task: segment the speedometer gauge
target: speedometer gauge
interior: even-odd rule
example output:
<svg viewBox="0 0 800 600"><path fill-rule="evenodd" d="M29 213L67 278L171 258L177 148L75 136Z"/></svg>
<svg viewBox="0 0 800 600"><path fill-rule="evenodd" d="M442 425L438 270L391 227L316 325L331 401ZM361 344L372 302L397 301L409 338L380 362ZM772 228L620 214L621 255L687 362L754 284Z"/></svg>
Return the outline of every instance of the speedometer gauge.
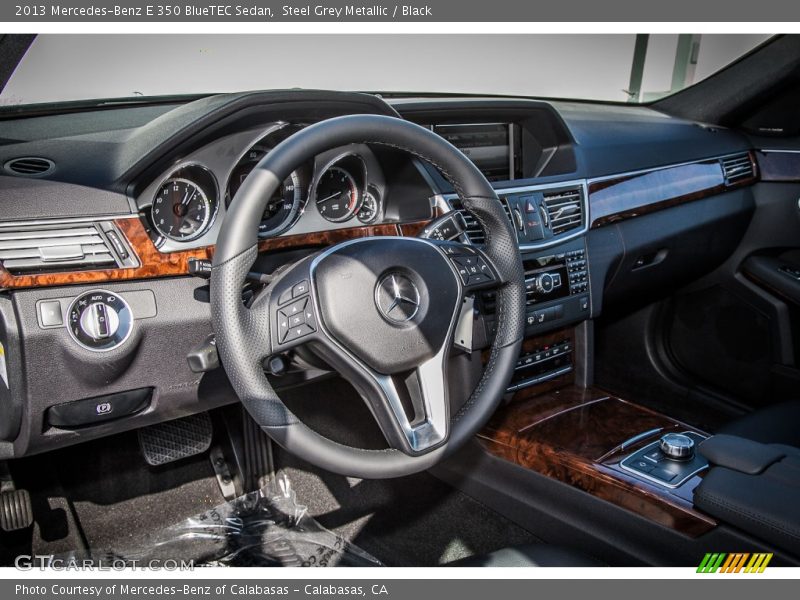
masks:
<svg viewBox="0 0 800 600"><path fill-rule="evenodd" d="M259 227L259 234L263 236L274 234L283 230L287 225L291 224L300 204L302 191L299 177L295 171L281 185L274 195L269 199Z"/></svg>
<svg viewBox="0 0 800 600"><path fill-rule="evenodd" d="M153 201L151 212L152 222L157 231L163 236L176 241L190 241L200 236L208 229L213 213L213 205L202 188L190 180L182 178L174 178L166 181L159 189Z"/></svg>
<svg viewBox="0 0 800 600"><path fill-rule="evenodd" d="M303 181L308 179L304 174L307 167L301 167L284 180L280 186L268 200L259 227L259 237L271 237L282 233L292 225L300 215L303 209L306 185ZM270 150L266 147L259 144L250 149L246 155L242 157L231 173L228 183L225 205L229 205L243 183L258 163Z"/></svg>
<svg viewBox="0 0 800 600"><path fill-rule="evenodd" d="M357 211L360 206L360 191L355 179L347 170L335 166L330 168L321 175L316 186L316 204L319 214L331 222L340 222L351 218Z"/></svg>

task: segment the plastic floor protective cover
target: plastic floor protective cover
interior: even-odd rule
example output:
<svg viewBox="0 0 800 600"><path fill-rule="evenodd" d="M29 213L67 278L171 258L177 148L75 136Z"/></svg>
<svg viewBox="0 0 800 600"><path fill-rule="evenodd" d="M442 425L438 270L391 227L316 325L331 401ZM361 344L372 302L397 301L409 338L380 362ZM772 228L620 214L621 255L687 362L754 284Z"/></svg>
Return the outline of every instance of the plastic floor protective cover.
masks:
<svg viewBox="0 0 800 600"><path fill-rule="evenodd" d="M62 560L77 559L116 564L124 563L138 567L156 564L167 567L172 560L179 565L186 562L188 557L194 557L195 566L279 566L314 567L337 566L382 566L381 562L342 537L322 527L298 501L289 478L282 470L262 488L215 507L162 530L149 540L146 547L135 547L120 551L108 552L100 548L90 549L86 558L75 554L57 557Z"/></svg>

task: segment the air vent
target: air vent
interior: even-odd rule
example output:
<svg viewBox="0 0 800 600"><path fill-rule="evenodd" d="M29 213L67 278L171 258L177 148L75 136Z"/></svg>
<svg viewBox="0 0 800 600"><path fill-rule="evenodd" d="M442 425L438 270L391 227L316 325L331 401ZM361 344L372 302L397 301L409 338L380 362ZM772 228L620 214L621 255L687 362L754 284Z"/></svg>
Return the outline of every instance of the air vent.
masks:
<svg viewBox="0 0 800 600"><path fill-rule="evenodd" d="M63 270L69 271L106 268L115 268L119 265L99 224L84 223L80 224L43 225L12 227L0 227L0 261L5 269L14 275Z"/></svg>
<svg viewBox="0 0 800 600"><path fill-rule="evenodd" d="M734 185L738 182L755 177L754 166L750 157L749 152L721 158L720 161L726 185Z"/></svg>
<svg viewBox="0 0 800 600"><path fill-rule="evenodd" d="M452 208L460 212L463 216L467 226L466 232L467 236L472 243L476 245L483 244L485 240L485 235L483 230L477 220L463 208L460 200L452 200L450 203ZM514 224L511 214L510 208L505 198L500 198L501 204L506 215L510 222Z"/></svg>
<svg viewBox="0 0 800 600"><path fill-rule="evenodd" d="M463 215L466 225L466 234L471 243L478 245L484 243L485 239L485 235L483 230L475 217L466 211L459 200L452 200L451 205L453 209L458 211Z"/></svg>
<svg viewBox="0 0 800 600"><path fill-rule="evenodd" d="M12 174L30 177L41 177L50 173L55 169L55 165L51 160L39 157L22 157L7 161L4 165L4 169Z"/></svg>
<svg viewBox="0 0 800 600"><path fill-rule="evenodd" d="M543 199L542 203L547 213L547 223L554 236L583 226L583 202L582 189L578 187L554 191L543 192Z"/></svg>

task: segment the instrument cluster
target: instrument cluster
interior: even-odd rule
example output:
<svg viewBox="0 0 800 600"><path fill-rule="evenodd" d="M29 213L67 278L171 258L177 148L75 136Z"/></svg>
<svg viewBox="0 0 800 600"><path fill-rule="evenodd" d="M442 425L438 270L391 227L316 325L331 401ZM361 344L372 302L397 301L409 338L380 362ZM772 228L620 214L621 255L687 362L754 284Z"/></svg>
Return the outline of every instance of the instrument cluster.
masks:
<svg viewBox="0 0 800 600"><path fill-rule="evenodd" d="M352 226L374 223L385 213L382 200L383 180L380 174L370 177L371 171L377 171L375 158L366 147L356 145L328 152L299 167L286 179L268 202L259 227L259 237L266 238L282 235L294 227L303 218L318 229L326 229L325 223ZM153 190L151 198L144 198L140 205L156 246L163 251L197 245L216 229L215 224L236 200L239 189L261 160L279 143L303 126L283 124L270 130L242 153L221 177L222 186L212 170L199 162L188 162L178 166Z"/></svg>

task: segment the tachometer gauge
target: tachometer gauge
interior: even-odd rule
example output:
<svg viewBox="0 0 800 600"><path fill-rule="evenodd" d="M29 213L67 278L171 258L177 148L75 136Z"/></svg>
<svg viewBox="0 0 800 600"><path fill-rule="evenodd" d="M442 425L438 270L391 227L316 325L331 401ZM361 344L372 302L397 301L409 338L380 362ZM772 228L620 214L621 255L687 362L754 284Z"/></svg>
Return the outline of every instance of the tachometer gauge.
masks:
<svg viewBox="0 0 800 600"><path fill-rule="evenodd" d="M195 239L205 233L210 225L214 209L213 205L202 188L190 180L182 178L173 178L166 181L159 189L153 201L151 212L152 222L157 231L166 238L178 241L187 241Z"/></svg>
<svg viewBox="0 0 800 600"><path fill-rule="evenodd" d="M365 224L372 223L377 217L379 213L380 205L376 191L374 189L370 188L365 194L360 208L357 214L358 220Z"/></svg>
<svg viewBox="0 0 800 600"><path fill-rule="evenodd" d="M315 197L317 209L321 216L330 221L335 222L345 221L353 216L360 207L361 194L355 179L348 171L340 167L334 166L324 172L320 177L317 183Z"/></svg>

